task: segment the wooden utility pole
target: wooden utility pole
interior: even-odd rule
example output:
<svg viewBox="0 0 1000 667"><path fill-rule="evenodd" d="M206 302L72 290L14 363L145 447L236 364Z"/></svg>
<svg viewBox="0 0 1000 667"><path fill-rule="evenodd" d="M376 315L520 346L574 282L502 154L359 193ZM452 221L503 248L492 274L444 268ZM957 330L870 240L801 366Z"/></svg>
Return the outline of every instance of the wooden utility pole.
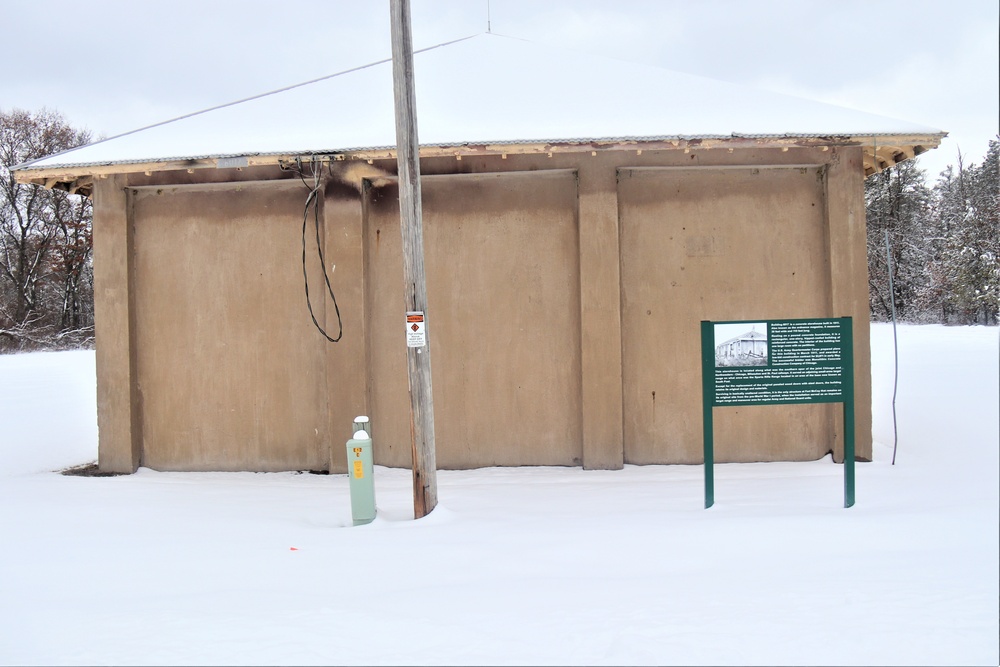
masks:
<svg viewBox="0 0 1000 667"><path fill-rule="evenodd" d="M413 51L410 24L409 0L390 0L391 28L400 213L407 334L407 364L411 411L410 416L414 502L414 517L419 519L431 512L437 503L436 463L430 349L426 331L427 303L423 247L419 153L413 78Z"/></svg>

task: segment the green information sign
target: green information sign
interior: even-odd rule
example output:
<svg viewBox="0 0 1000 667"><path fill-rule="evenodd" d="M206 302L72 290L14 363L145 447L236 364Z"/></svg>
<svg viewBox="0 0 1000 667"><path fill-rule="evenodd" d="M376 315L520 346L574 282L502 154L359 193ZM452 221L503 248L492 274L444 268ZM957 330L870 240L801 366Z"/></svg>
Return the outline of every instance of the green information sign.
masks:
<svg viewBox="0 0 1000 667"><path fill-rule="evenodd" d="M733 406L826 403L839 402L844 404L845 476L845 508L854 505L854 413L852 320L848 318L710 322L701 322L706 509L714 504L714 481L713 408Z"/></svg>

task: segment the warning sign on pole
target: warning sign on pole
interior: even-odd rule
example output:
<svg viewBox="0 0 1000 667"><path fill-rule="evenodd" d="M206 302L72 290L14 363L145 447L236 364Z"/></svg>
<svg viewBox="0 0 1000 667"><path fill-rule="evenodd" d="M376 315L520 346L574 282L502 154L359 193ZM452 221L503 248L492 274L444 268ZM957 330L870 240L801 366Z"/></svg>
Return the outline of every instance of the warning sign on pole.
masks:
<svg viewBox="0 0 1000 667"><path fill-rule="evenodd" d="M406 313L407 341L407 348L421 348L426 346L426 328L423 311L411 311Z"/></svg>

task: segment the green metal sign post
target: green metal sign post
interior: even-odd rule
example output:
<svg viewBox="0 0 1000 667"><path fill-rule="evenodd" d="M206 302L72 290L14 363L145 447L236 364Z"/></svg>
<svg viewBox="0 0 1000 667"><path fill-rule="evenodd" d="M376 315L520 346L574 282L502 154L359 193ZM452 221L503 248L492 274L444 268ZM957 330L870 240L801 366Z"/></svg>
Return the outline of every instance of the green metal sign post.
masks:
<svg viewBox="0 0 1000 667"><path fill-rule="evenodd" d="M750 320L721 322L701 321L705 487L705 508L714 505L714 459L713 408L718 407L783 404L843 403L845 509L855 504L855 472L853 334L851 317L822 319Z"/></svg>

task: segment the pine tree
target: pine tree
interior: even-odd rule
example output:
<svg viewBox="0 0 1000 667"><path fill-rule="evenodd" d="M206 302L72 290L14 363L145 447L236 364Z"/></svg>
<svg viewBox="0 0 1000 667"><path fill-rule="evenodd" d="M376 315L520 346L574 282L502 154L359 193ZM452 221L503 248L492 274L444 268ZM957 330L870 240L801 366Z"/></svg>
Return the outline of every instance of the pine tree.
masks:
<svg viewBox="0 0 1000 667"><path fill-rule="evenodd" d="M925 310L938 312L941 323L949 323L962 308L955 294L956 277L955 240L958 231L962 228L968 209L968 174L959 153L956 169L952 164L941 172L933 190L933 216L928 228L927 243L931 253L930 266L931 281L920 297Z"/></svg>
<svg viewBox="0 0 1000 667"><path fill-rule="evenodd" d="M1000 195L1000 175L998 171L999 141L991 141L983 163L966 168L960 154L957 170L950 166L942 173L934 189L935 223L933 271L938 280L935 291L928 297L939 300L943 322L992 324L997 322L998 306L1000 295L1000 228L998 224L998 199Z"/></svg>
<svg viewBox="0 0 1000 667"><path fill-rule="evenodd" d="M980 165L971 167L969 177L969 209L957 239L959 246L956 287L972 323L997 324L998 306L1000 302L1000 170L1000 141L991 140L984 162Z"/></svg>

